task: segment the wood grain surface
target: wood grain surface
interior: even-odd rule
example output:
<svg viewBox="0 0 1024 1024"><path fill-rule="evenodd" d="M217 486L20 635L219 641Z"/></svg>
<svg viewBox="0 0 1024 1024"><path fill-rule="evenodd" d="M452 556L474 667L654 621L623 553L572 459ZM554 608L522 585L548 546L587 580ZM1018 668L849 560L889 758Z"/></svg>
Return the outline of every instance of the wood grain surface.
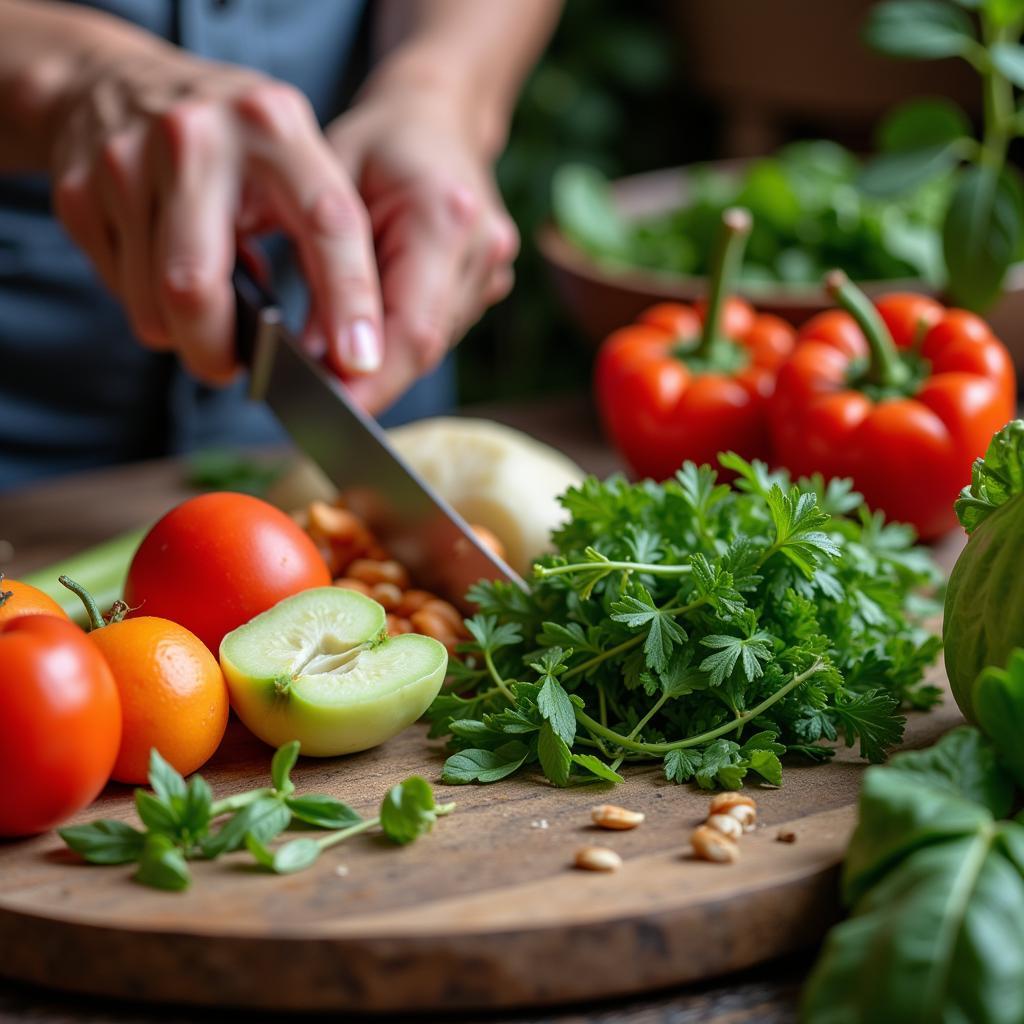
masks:
<svg viewBox="0 0 1024 1024"><path fill-rule="evenodd" d="M600 787L560 791L530 777L490 787L439 787L439 799L456 799L459 809L419 842L401 850L365 835L328 852L312 870L293 876L271 877L250 867L244 854L195 865L193 888L186 894L163 894L131 884L128 868L92 868L77 863L53 834L0 846L0 972L32 983L135 1000L286 1009L337 1009L392 1012L545 1005L623 995L733 971L814 942L835 916L835 871L850 831L863 765L845 751L831 768L791 766L783 789L757 791L762 827L743 840L741 865L719 866L693 861L687 851L687 833L706 813L707 795L665 783L655 768L631 772L613 800L646 813L647 822L634 832L595 834L588 809L610 795ZM180 467L164 464L115 470L0 499L0 535L14 547L7 562L13 574L156 516L181 495ZM436 783L444 753L416 726L376 751L329 761L303 760L294 775L300 791L328 792L369 812L390 785L415 772ZM270 751L234 724L222 749L204 772L218 796L265 783ZM622 871L604 876L573 871L569 866L576 847L597 841L613 846L626 860ZM950 706L911 719L908 743L929 743L959 718ZM82 817L132 817L130 791L114 786ZM797 832L793 845L775 841L781 825ZM581 462L603 471L577 449Z"/></svg>

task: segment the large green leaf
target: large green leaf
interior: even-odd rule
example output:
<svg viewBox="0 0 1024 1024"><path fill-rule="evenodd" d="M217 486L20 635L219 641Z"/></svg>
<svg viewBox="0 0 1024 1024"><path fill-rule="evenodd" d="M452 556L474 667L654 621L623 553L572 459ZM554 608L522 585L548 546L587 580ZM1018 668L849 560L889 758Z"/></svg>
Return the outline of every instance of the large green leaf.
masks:
<svg viewBox="0 0 1024 1024"><path fill-rule="evenodd" d="M943 249L949 273L949 290L955 302L976 310L984 310L998 297L1006 271L1019 255L1023 220L1019 185L1006 169L1000 173L986 166L975 166L964 171L951 199L943 227Z"/></svg>
<svg viewBox="0 0 1024 1024"><path fill-rule="evenodd" d="M805 994L803 1018L805 1024L968 1024L1019 1024L1024 1018L1024 882L1012 851L1020 850L1022 826L1009 822L999 825L989 822L970 834L917 849L878 883L856 907L851 918L831 931Z"/></svg>
<svg viewBox="0 0 1024 1024"><path fill-rule="evenodd" d="M961 56L970 50L975 41L974 25L969 15L943 0L889 0L878 4L871 10L864 31L865 41L874 49L889 56L916 59L933 59Z"/></svg>

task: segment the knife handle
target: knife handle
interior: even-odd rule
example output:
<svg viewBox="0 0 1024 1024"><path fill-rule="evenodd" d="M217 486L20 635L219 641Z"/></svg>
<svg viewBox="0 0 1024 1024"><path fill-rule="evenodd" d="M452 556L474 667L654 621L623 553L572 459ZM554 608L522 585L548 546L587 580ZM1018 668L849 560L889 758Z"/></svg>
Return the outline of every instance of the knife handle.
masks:
<svg viewBox="0 0 1024 1024"><path fill-rule="evenodd" d="M266 276L252 254L240 249L232 275L236 304L235 343L236 359L249 370L249 398L260 401L265 394L268 377L272 369L278 334L277 329L281 322L280 310L268 288L260 280Z"/></svg>

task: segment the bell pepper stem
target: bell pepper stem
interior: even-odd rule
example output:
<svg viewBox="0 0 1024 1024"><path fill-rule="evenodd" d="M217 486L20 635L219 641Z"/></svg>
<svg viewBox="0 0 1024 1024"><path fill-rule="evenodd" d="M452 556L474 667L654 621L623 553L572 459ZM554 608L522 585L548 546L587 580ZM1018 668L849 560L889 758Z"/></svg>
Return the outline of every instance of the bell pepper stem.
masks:
<svg viewBox="0 0 1024 1024"><path fill-rule="evenodd" d="M752 219L749 211L741 207L732 207L724 210L710 269L708 302L701 336L693 355L704 357L708 355L719 335L724 303L733 289L741 264L746 242L752 227Z"/></svg>
<svg viewBox="0 0 1024 1024"><path fill-rule="evenodd" d="M842 270L835 269L825 276L825 289L833 301L853 317L863 334L869 348L870 364L866 379L871 383L887 388L897 389L906 384L909 376L909 369L900 358L893 338L873 303L849 278Z"/></svg>
<svg viewBox="0 0 1024 1024"><path fill-rule="evenodd" d="M89 621L90 631L104 627L106 624L99 608L92 596L84 587L65 575L61 575L58 579L60 583L79 597L85 607Z"/></svg>

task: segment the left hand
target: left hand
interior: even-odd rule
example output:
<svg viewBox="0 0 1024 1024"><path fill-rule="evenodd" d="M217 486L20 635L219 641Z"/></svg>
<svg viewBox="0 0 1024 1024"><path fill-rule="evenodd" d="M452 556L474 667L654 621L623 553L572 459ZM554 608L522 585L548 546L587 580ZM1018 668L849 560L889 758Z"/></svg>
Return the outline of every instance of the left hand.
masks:
<svg viewBox="0 0 1024 1024"><path fill-rule="evenodd" d="M386 87L372 92L327 128L328 141L358 189L369 214L380 278L383 305L384 353L380 371L347 381L352 395L373 414L387 408L418 378L433 369L488 307L505 297L513 286L513 263L519 247L519 235L501 200L494 181L488 147L480 142L469 112L444 91L414 86L410 88ZM340 373L345 370L328 347L327 358ZM310 347L322 347L313 336ZM309 324L318 322L312 309Z"/></svg>

